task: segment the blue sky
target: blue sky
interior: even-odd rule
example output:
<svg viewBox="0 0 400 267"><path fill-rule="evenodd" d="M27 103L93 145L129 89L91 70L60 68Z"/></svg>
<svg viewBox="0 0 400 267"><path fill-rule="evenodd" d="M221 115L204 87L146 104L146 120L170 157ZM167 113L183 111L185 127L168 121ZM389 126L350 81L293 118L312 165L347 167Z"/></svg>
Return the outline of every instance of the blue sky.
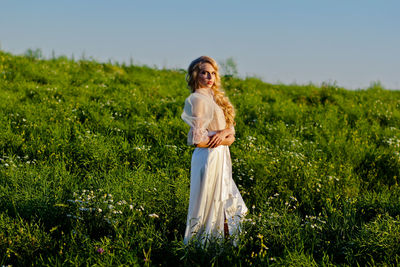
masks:
<svg viewBox="0 0 400 267"><path fill-rule="evenodd" d="M173 0L169 1L87 0L30 1L2 0L0 11L0 49L17 54L22 54L29 48L40 48L45 56L50 57L53 50L58 55L74 56L77 60L83 55L102 61L129 62L130 58L137 64L170 68L187 68L190 61L201 55L209 55L221 62L232 56L237 63L240 76L255 76L271 83L299 84L329 82L351 89L366 88L374 81L380 81L387 89L400 89L400 1L380 0L340 0L330 1L326 0L224 1L193 1Z"/></svg>

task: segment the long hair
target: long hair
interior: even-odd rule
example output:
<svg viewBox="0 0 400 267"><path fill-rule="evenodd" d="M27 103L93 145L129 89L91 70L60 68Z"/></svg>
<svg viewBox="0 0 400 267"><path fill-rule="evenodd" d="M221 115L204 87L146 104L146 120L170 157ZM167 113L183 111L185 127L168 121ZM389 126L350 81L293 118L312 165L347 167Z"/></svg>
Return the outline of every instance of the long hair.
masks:
<svg viewBox="0 0 400 267"><path fill-rule="evenodd" d="M216 73L215 77L215 81L211 89L213 90L215 102L220 106L223 111L225 117L226 123L228 128L236 124L234 120L235 115L235 111L233 106L229 100L225 95L224 91L221 88L221 81L220 76L218 71L219 69L217 63L213 58L206 56L202 56L192 61L188 68L188 72L186 76L186 79L188 86L192 93L196 91L195 90L200 88L200 85L198 81L198 75L203 64L208 63L213 67Z"/></svg>

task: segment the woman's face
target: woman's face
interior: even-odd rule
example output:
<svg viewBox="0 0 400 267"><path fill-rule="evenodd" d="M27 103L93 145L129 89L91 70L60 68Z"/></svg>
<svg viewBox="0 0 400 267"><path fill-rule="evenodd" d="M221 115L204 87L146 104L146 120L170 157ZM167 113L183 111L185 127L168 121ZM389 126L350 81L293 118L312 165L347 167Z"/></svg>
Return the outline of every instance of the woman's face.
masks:
<svg viewBox="0 0 400 267"><path fill-rule="evenodd" d="M210 88L214 85L216 77L216 72L212 65L208 63L205 63L201 65L200 70L198 76L198 81L200 88Z"/></svg>

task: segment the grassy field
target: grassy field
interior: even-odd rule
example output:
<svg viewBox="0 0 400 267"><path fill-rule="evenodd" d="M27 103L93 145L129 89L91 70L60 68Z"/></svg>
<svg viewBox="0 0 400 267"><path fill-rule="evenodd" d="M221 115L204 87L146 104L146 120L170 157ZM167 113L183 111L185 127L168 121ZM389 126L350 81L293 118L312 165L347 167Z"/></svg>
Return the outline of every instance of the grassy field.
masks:
<svg viewBox="0 0 400 267"><path fill-rule="evenodd" d="M400 263L400 192L398 183L400 175L400 92L386 90L377 84L366 90L351 91L329 84L321 86L276 85L264 83L256 78L241 79L230 77L223 78L223 86L237 110L236 142L231 146L234 179L250 211L243 226L243 230L237 248L230 245L230 240L204 248L194 245L186 247L182 243L189 195L190 161L193 148L186 145L187 126L180 118L185 98L189 95L185 82L185 71L163 70L140 66L99 63L92 60L73 60L62 57L44 60L34 55L17 56L0 52L0 265L156 265L217 266L258 264L303 266L322 265L396 265Z"/></svg>

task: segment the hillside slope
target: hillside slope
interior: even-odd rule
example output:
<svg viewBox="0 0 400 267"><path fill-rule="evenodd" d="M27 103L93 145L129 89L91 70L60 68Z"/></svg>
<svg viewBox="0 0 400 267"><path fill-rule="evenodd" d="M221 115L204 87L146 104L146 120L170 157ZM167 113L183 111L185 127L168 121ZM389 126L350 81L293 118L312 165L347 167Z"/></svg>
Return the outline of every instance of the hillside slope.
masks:
<svg viewBox="0 0 400 267"><path fill-rule="evenodd" d="M0 51L0 196L0 264L24 265L32 262L36 265L75 264L131 265L136 264L228 264L339 264L398 263L400 259L400 193L398 182L400 175L400 92L385 90L377 86L361 91L351 91L329 85L323 87L267 84L255 78L240 79L227 77L223 79L223 87L237 110L236 126L237 138L231 148L234 179L251 211L244 225L238 248L230 246L228 241L221 245L215 244L205 249L193 246L183 249L182 238L184 230L189 193L189 173L192 148L186 145L187 126L180 118L184 100L190 94L186 88L184 71L154 69L144 66L115 65L84 60L74 61L64 58L45 60L13 55Z"/></svg>

